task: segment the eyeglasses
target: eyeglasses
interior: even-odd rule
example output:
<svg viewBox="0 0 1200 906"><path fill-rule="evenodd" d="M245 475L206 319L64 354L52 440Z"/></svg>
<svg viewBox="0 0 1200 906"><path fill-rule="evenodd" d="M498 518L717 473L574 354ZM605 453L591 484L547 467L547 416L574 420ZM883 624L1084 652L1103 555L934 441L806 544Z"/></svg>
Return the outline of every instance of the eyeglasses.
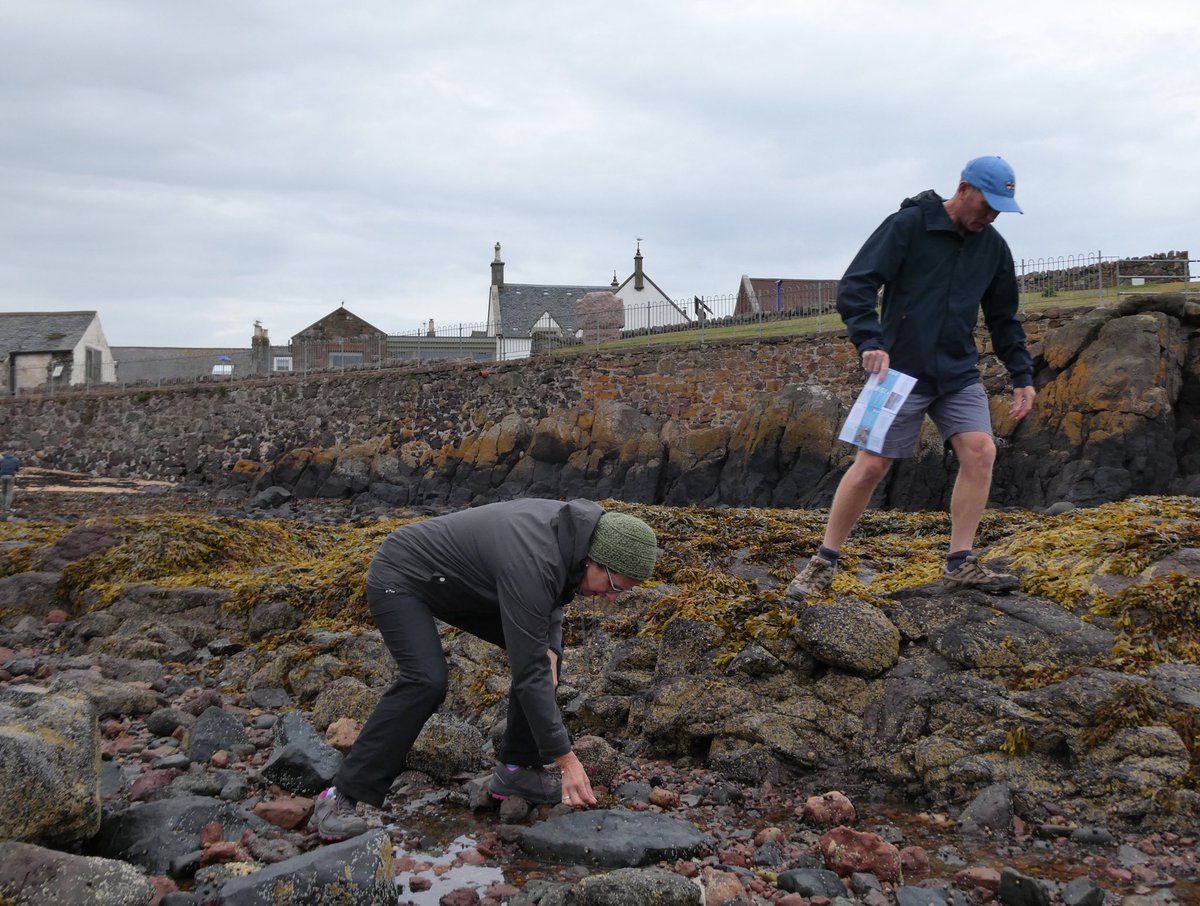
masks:
<svg viewBox="0 0 1200 906"><path fill-rule="evenodd" d="M614 583L610 569L606 566L604 566L612 594L613 593L618 595L631 590L633 586L626 588L618 586Z"/></svg>

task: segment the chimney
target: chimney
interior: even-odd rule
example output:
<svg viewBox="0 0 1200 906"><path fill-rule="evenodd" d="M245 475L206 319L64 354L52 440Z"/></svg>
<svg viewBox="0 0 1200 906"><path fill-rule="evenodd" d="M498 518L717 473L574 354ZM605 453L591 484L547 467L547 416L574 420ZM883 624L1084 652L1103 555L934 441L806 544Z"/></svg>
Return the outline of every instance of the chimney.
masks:
<svg viewBox="0 0 1200 906"><path fill-rule="evenodd" d="M611 286L614 290L619 288L619 284L616 271L614 269L613 277L611 282Z"/></svg>
<svg viewBox="0 0 1200 906"><path fill-rule="evenodd" d="M427 336L432 337L436 335L435 332L434 319L430 318L428 323Z"/></svg>
<svg viewBox="0 0 1200 906"><path fill-rule="evenodd" d="M501 259L500 254L501 247L499 242L495 243L495 256L491 265L492 279L490 285L500 287L504 285L504 263Z"/></svg>
<svg viewBox="0 0 1200 906"><path fill-rule="evenodd" d="M256 374L263 375L269 374L270 360L270 342L267 331L257 319L254 324L251 353L251 371Z"/></svg>
<svg viewBox="0 0 1200 906"><path fill-rule="evenodd" d="M644 289L643 262L643 258L640 249L640 238L637 242L637 248L634 260L634 291L640 291Z"/></svg>

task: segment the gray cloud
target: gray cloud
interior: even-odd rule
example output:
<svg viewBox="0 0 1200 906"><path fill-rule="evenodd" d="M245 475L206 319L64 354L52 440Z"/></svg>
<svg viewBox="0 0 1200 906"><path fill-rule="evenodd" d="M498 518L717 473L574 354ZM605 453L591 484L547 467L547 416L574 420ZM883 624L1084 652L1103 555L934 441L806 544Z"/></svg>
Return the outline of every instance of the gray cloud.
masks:
<svg viewBox="0 0 1200 906"><path fill-rule="evenodd" d="M485 318L492 245L501 241L510 280L600 284L630 271L635 237L642 237L648 273L672 296L732 294L740 276L837 277L868 232L905 196L930 187L949 193L966 158L998 152L1015 165L1025 214L997 222L1019 259L1095 252L1125 256L1193 246L1197 189L1189 154L1197 139L1198 22L1188 3L1160 2L1100 10L1094 4L1013 2L998 10L941 2L612 2L600 8L547 4L240 2L165 4L151 0L42 0L7 10L0 34L0 205L0 309L96 309L114 345L244 344L256 318L280 341L342 303L386 331Z"/></svg>

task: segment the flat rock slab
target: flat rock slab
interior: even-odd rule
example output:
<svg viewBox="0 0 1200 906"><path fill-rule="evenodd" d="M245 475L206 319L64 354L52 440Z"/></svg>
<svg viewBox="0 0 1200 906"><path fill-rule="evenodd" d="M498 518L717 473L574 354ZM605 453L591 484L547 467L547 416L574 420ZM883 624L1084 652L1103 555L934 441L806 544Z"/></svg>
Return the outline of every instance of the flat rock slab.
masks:
<svg viewBox="0 0 1200 906"><path fill-rule="evenodd" d="M538 859L549 862L607 867L637 867L665 860L686 859L713 845L714 841L689 822L655 813L632 812L621 808L572 812L553 817L525 831L517 841L523 850Z"/></svg>

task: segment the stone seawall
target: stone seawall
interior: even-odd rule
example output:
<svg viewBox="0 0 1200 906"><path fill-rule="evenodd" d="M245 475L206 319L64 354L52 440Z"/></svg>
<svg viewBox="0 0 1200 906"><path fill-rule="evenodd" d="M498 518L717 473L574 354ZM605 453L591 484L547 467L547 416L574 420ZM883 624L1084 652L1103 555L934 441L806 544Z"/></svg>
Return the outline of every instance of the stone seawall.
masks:
<svg viewBox="0 0 1200 906"><path fill-rule="evenodd" d="M464 504L522 494L612 496L649 502L814 505L825 503L852 449L835 442L836 424L862 383L856 353L841 330L814 335L588 353L488 364L443 364L148 390L6 400L3 441L30 463L109 476L178 480L253 488L275 483L304 494L356 496L369 490L388 503ZM884 489L880 503L908 507L942 505L948 483L939 442L925 445L905 480L922 488L919 494ZM1073 363L1069 356L1049 369L1041 352L1045 339L1069 324L1096 324L1095 334L1116 312L1064 308L1028 317L1025 324L1043 384ZM980 331L984 382L996 399L997 434L1016 434L1018 426L1002 424L1008 375L987 350L987 334ZM1047 481L1020 481L999 499L1032 505L1061 496ZM1168 317L1162 329L1171 335L1169 368L1180 369L1182 325ZM1134 467L1169 482L1178 470L1161 464ZM1125 491L1152 490L1137 476L1124 483ZM1080 451L1059 450L1051 443L1041 445L1065 461Z"/></svg>

